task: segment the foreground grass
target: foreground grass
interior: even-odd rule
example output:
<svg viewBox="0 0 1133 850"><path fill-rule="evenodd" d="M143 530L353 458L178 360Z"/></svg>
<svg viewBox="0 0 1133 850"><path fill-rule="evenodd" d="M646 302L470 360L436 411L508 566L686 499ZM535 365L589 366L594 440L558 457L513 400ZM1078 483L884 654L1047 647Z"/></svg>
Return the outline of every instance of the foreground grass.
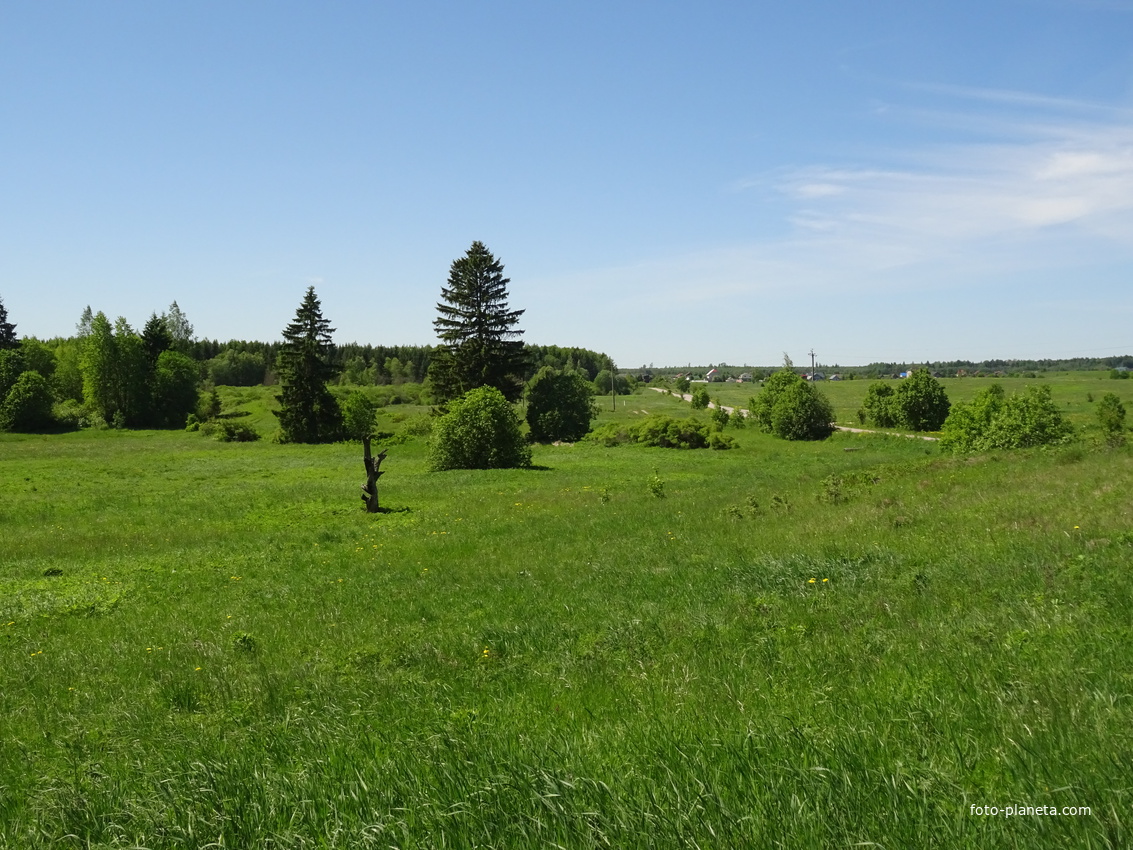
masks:
<svg viewBox="0 0 1133 850"><path fill-rule="evenodd" d="M1130 452L1059 451L952 460L918 441L839 435L820 445L787 444L744 430L733 453L555 446L536 450L537 470L426 474L421 442L391 448L383 500L393 512L371 517L360 511L361 457L356 447L213 443L193 434L108 432L0 439L0 846L352 847L839 846L1127 846L1133 745ZM997 818L971 816L970 805L1091 806L1090 816ZM638 396L614 416L634 416L633 405L687 405Z"/></svg>

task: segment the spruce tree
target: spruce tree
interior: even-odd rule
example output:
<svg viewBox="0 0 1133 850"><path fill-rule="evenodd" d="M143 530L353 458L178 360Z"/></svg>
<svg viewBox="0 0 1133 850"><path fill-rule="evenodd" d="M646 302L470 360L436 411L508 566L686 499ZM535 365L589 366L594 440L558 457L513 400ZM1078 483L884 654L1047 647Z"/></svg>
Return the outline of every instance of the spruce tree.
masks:
<svg viewBox="0 0 1133 850"><path fill-rule="evenodd" d="M342 417L338 404L327 388L327 382L335 373L330 361L333 350L331 335L334 330L322 315L320 302L312 285L308 290L293 320L283 331L284 343L277 357L277 367L283 391L277 398L282 408L276 412L281 428L281 441L286 442L311 443L330 442L339 439L342 433Z"/></svg>
<svg viewBox="0 0 1133 850"><path fill-rule="evenodd" d="M15 331L16 325L8 321L8 313L1 299L0 302L0 350L9 349L16 349L19 345L19 341Z"/></svg>
<svg viewBox="0 0 1133 850"><path fill-rule="evenodd" d="M161 353L173 348L174 342L173 336L169 329L166 317L151 312L151 316L144 327L142 335L146 356L151 368L155 367Z"/></svg>
<svg viewBox="0 0 1133 850"><path fill-rule="evenodd" d="M442 288L443 301L437 304L438 316L433 323L441 341L429 369L429 376L435 394L441 402L457 398L472 389L487 386L496 387L510 402L520 399L526 355L523 342L518 337L524 332L514 327L525 310L509 310L507 287L510 281L503 276L503 266L480 241L475 241L465 255L452 263L447 287Z"/></svg>

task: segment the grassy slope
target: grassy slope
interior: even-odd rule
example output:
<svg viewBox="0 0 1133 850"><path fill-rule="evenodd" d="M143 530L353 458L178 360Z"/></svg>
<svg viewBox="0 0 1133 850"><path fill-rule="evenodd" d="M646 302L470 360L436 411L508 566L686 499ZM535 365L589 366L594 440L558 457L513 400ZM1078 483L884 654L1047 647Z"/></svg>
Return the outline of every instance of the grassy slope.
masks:
<svg viewBox="0 0 1133 850"><path fill-rule="evenodd" d="M391 448L383 494L391 513L371 517L360 511L361 457L357 447L214 443L194 434L101 432L40 437L0 436L0 653L0 846L265 846L389 847L682 846L835 845L871 841L887 846L1126 846L1133 744L1130 453L1069 450L953 460L920 442L840 435L821 445L786 444L746 430L736 452L550 447L535 451L542 470L426 474L421 442ZM1092 817L995 819L969 816L969 804L1091 805ZM611 417L686 406L653 394L630 397ZM654 470L665 482L663 499L649 493Z"/></svg>

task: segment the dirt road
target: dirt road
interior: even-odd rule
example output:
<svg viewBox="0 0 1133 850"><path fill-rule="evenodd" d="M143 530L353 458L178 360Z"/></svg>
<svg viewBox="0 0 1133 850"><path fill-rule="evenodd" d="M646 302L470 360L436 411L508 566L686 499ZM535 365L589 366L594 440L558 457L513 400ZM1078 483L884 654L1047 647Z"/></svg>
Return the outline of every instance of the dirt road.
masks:
<svg viewBox="0 0 1133 850"><path fill-rule="evenodd" d="M885 434L893 436L901 436L912 439L919 439L927 441L938 441L940 438L916 434L897 434L892 432L871 430L833 424L836 430L854 433L879 434ZM661 393L668 393L685 401L692 402L692 394L683 394L657 387L649 387L655 391ZM750 411L742 408L737 408L720 405L719 407L730 414L738 413L746 417L750 415ZM716 403L709 402L708 408L717 408Z"/></svg>

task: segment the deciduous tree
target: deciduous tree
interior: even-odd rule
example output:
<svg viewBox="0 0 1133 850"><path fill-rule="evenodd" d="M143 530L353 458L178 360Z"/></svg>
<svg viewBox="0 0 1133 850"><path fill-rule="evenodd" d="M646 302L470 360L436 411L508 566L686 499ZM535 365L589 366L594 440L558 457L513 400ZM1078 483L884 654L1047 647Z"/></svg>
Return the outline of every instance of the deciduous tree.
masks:
<svg viewBox="0 0 1133 850"><path fill-rule="evenodd" d="M559 371L548 367L542 367L527 385L527 404L526 419L529 425L531 438L537 442L567 441L572 442L580 440L589 432L591 421L599 414L592 393L592 385L580 373Z"/></svg>
<svg viewBox="0 0 1133 850"><path fill-rule="evenodd" d="M764 383L763 390L749 402L752 421L762 430L788 440L810 440L825 439L833 432L833 410L825 395L812 384L789 368L784 368L769 377Z"/></svg>
<svg viewBox="0 0 1133 850"><path fill-rule="evenodd" d="M168 311L162 315L173 342L172 347L185 354L194 340L194 329L184 313L175 299L171 304Z"/></svg>

